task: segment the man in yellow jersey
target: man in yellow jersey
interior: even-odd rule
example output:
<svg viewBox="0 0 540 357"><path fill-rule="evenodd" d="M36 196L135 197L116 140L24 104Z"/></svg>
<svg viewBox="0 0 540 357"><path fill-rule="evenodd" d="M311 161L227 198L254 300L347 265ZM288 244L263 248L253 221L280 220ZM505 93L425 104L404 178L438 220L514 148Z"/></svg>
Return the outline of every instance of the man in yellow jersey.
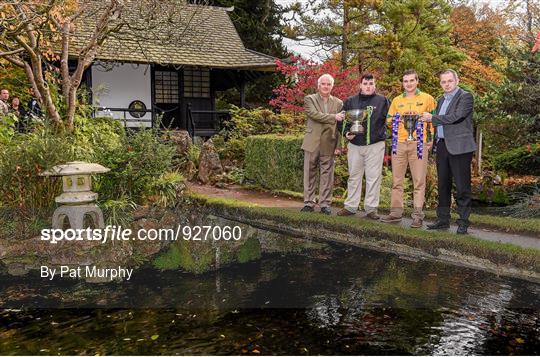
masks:
<svg viewBox="0 0 540 357"><path fill-rule="evenodd" d="M436 102L432 96L419 90L418 85L419 81L417 73L412 69L404 73L402 82L405 93L393 99L389 109L387 122L392 128L392 179L391 210L389 215L382 217L382 221L387 223L400 222L402 218L404 205L403 201L404 181L407 167L410 167L414 187L413 198L412 228L422 228L424 216L423 209L425 199L425 193L428 153L432 145L433 128L420 120L416 120L416 125L410 129L405 129L406 115L419 115L425 112L432 112L436 107Z"/></svg>

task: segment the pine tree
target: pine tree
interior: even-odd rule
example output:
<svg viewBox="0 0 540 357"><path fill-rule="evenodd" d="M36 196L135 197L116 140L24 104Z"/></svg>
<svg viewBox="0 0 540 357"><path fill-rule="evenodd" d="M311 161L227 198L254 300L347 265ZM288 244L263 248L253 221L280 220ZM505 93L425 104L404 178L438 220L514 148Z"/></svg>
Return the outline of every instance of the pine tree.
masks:
<svg viewBox="0 0 540 357"><path fill-rule="evenodd" d="M378 74L378 88L395 95L401 91L402 73L409 69L415 69L420 75L423 89L432 92L440 92L437 72L447 68L459 68L466 56L453 47L449 37L451 29L450 18L451 8L446 0L404 0L392 1L370 0L326 0L318 2L310 9L304 7L299 33L325 49L339 51L343 67L356 67L359 72L369 71Z"/></svg>
<svg viewBox="0 0 540 357"><path fill-rule="evenodd" d="M505 78L500 85L492 87L490 91L478 101L476 108L479 124L486 129L486 136L487 148L493 153L499 153L523 145L540 142L540 53L531 53L532 43L517 49L505 49L509 61L505 73Z"/></svg>
<svg viewBox="0 0 540 357"><path fill-rule="evenodd" d="M413 69L417 71L420 77L422 90L432 93L440 92L438 72L447 68L459 68L465 56L451 45L450 38L451 25L449 19L451 8L445 0L402 0L398 1L385 1L378 11L379 21L379 37L374 45L373 56L385 59L380 64L385 74L381 84L385 86L394 93L401 91L400 82L402 78L402 73L408 69Z"/></svg>

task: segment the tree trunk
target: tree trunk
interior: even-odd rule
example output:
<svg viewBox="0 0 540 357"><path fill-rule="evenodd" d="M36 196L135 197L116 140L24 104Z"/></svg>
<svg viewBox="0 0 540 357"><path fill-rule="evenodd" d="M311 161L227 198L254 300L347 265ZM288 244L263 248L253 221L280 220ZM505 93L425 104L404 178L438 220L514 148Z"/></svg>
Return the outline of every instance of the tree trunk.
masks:
<svg viewBox="0 0 540 357"><path fill-rule="evenodd" d="M24 68L28 79L40 104L45 110L49 119L57 126L61 126L62 122L60 115L57 110L53 100L49 89L46 85L43 76L42 72L36 72L30 64L26 63ZM34 77L38 75L38 78Z"/></svg>
<svg viewBox="0 0 540 357"><path fill-rule="evenodd" d="M482 153L483 139L483 135L481 130L477 130L477 142L476 161L477 165L475 169L477 176L482 176Z"/></svg>
<svg viewBox="0 0 540 357"><path fill-rule="evenodd" d="M527 35L534 39L534 35L532 29L533 17L532 12L530 6L530 0L526 0L526 5L527 25Z"/></svg>
<svg viewBox="0 0 540 357"><path fill-rule="evenodd" d="M349 5L345 2L344 3L343 22L342 45L341 62L341 66L343 70L347 68L347 61L349 53L349 49L348 47L350 27L349 9Z"/></svg>
<svg viewBox="0 0 540 357"><path fill-rule="evenodd" d="M74 127L74 119L77 101L76 102L77 87L76 87L72 85L66 97L67 111L66 117L67 130L72 131Z"/></svg>

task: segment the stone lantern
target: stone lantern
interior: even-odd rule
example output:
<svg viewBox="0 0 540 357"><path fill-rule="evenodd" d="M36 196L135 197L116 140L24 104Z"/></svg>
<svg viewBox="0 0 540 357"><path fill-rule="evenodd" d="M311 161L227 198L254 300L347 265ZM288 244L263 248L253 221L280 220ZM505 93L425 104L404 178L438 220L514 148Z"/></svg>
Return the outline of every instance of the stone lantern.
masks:
<svg viewBox="0 0 540 357"><path fill-rule="evenodd" d="M42 176L61 176L63 183L63 193L54 200L61 205L54 212L52 220L52 227L62 229L66 216L72 229L83 229L84 218L87 214L93 221L95 228L104 228L104 221L101 209L95 204L98 194L91 191L91 175L110 171L109 169L98 164L78 161L68 162L68 163L56 166L40 174Z"/></svg>

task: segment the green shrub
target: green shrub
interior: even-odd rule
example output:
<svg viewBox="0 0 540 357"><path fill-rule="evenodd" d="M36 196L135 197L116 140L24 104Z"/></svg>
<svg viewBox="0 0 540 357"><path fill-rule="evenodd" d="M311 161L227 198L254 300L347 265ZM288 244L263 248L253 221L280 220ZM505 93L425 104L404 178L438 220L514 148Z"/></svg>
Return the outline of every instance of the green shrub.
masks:
<svg viewBox="0 0 540 357"><path fill-rule="evenodd" d="M97 162L108 153L118 149L122 146L122 141L125 140L126 132L119 120L108 117L87 118L79 116L76 116L74 124L74 130L73 134L76 143L75 152L76 156L81 158L90 158Z"/></svg>
<svg viewBox="0 0 540 357"><path fill-rule="evenodd" d="M27 134L15 134L9 143L0 144L0 201L4 207L18 210L22 212L31 213L26 211L52 206L55 198L61 191L61 182L58 178L42 177L38 174L56 165L76 159L72 137L64 134L57 134L49 127L45 126Z"/></svg>
<svg viewBox="0 0 540 357"><path fill-rule="evenodd" d="M335 156L334 179L334 197L340 197L345 198L346 196L348 177L349 179L348 164L348 157L345 153L341 155Z"/></svg>
<svg viewBox="0 0 540 357"><path fill-rule="evenodd" d="M173 207L177 204L185 186L185 179L179 172L166 172L153 181L150 187L150 192L153 203L161 207Z"/></svg>
<svg viewBox="0 0 540 357"><path fill-rule="evenodd" d="M535 143L537 144L526 145L503 153L495 157L492 162L495 169L498 170L503 170L515 174L536 175L540 175L540 143Z"/></svg>
<svg viewBox="0 0 540 357"><path fill-rule="evenodd" d="M61 181L57 178L39 176L40 173L56 165L76 160L98 163L112 170L108 173L95 176L93 190L99 193L100 202L110 201L114 207L114 201L128 200L135 203L143 203L152 195L155 203L170 205L178 193L178 186L183 180L181 176L173 172L172 158L175 150L173 146L164 144L160 141L156 132L152 130L142 130L128 133L117 121L107 118L90 119L77 117L73 133L59 132L46 124L37 126L29 133L15 133L9 141L0 143L0 207L17 210L25 214L30 214L37 209L54 207L54 198L61 193Z"/></svg>
<svg viewBox="0 0 540 357"><path fill-rule="evenodd" d="M14 114L10 113L7 115L0 116L0 145L7 143L13 138L15 131L15 126L18 120Z"/></svg>
<svg viewBox="0 0 540 357"><path fill-rule="evenodd" d="M247 137L255 135L274 134L299 134L304 130L305 118L304 114L284 113L277 114L268 109L261 108L253 109L240 108L232 105L230 109L231 116L231 120L225 123L225 129L218 135L213 137L213 141L220 156L220 159L225 160L240 166L244 159L245 150Z"/></svg>
<svg viewBox="0 0 540 357"><path fill-rule="evenodd" d="M132 220L132 211L136 208L136 204L126 197L121 198L116 200L109 199L111 200L104 201L101 205L103 209L104 215L106 218L106 223L109 225L113 225L125 227L129 226L129 225Z"/></svg>
<svg viewBox="0 0 540 357"><path fill-rule="evenodd" d="M172 170L175 148L161 142L155 130L140 130L121 137L121 145L113 146L108 150L96 151L95 161L111 169L111 171L96 177L95 189L99 192L101 200L116 199L127 197L137 203L143 203L146 197L155 193L154 182L162 177L166 173Z"/></svg>
<svg viewBox="0 0 540 357"><path fill-rule="evenodd" d="M261 135L248 137L246 141L245 164L245 175L246 179L268 189L276 189L297 191L301 192L303 189L303 152L301 148L302 138L298 136Z"/></svg>

